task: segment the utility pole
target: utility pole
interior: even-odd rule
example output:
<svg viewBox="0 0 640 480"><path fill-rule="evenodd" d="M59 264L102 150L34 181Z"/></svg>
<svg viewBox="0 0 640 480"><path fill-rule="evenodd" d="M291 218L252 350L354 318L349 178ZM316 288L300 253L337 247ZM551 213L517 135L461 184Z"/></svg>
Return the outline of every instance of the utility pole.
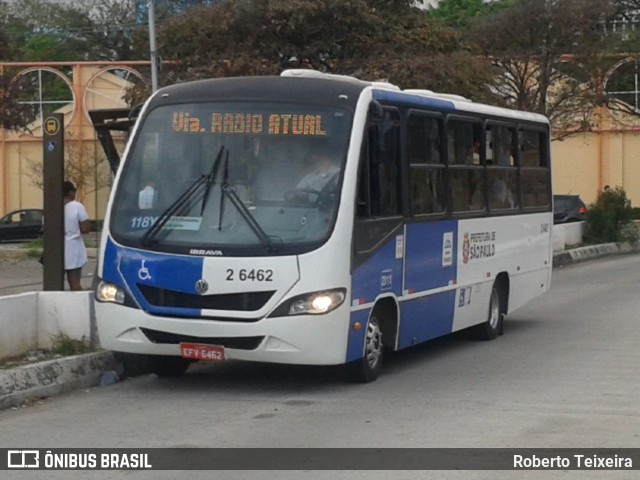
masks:
<svg viewBox="0 0 640 480"><path fill-rule="evenodd" d="M148 11L149 33L150 50L151 60L151 72L152 92L156 92L158 88L158 59L156 41L155 15L154 0L149 0L147 3Z"/></svg>
<svg viewBox="0 0 640 480"><path fill-rule="evenodd" d="M64 290L64 213L63 192L64 170L64 115L60 113L54 113L43 120L43 167L44 189L43 267L43 290L48 291L59 291Z"/></svg>

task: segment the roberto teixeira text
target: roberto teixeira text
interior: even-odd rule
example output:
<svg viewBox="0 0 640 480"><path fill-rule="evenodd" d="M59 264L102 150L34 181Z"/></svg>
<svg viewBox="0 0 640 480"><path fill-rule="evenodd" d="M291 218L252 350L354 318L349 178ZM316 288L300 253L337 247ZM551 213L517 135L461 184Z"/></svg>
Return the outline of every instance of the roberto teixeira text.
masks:
<svg viewBox="0 0 640 480"><path fill-rule="evenodd" d="M592 455L576 454L565 456L556 455L547 457L533 454L529 456L515 454L513 461L513 467L516 469L568 469L572 468L579 469L633 469L633 462L631 458L622 456L615 454L607 456L594 454Z"/></svg>

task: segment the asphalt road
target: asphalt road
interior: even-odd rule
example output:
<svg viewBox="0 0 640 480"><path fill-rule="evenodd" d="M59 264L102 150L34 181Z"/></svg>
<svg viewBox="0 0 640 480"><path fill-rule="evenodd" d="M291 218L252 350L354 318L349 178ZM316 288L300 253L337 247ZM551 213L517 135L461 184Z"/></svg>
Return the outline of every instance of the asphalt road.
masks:
<svg viewBox="0 0 640 480"><path fill-rule="evenodd" d="M63 395L21 409L0 411L0 446L9 447L331 447L465 447L640 448L640 375L639 287L640 255L623 255L554 270L552 291L510 316L503 336L492 342L476 342L463 335L452 336L390 356L382 376L376 382L364 385L348 383L337 369L233 363L196 365L183 379L159 379L150 374L105 387ZM637 479L637 471L554 471L404 472L400 471L352 472L273 472L189 472L189 478L425 479L556 479ZM156 472L92 472L90 478L181 478L182 473ZM29 472L30 477L53 479L86 478L86 472ZM2 478L24 478L23 472L10 472Z"/></svg>

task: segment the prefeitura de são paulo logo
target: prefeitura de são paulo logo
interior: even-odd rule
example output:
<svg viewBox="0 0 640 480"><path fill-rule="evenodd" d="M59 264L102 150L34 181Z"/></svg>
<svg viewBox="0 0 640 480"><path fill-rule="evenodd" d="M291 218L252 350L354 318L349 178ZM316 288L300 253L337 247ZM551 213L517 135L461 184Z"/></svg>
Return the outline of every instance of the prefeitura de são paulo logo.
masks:
<svg viewBox="0 0 640 480"><path fill-rule="evenodd" d="M469 260L470 246L470 240L469 233L465 233L463 239L462 253L463 257L463 264L467 264Z"/></svg>

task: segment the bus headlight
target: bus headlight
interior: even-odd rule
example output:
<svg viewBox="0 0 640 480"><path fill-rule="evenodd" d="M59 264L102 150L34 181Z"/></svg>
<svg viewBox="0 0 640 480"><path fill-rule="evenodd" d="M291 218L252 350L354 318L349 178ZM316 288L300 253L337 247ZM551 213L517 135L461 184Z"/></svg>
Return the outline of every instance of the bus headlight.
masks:
<svg viewBox="0 0 640 480"><path fill-rule="evenodd" d="M124 304L125 298L125 294L123 290L116 285L102 281L101 280L96 288L95 295L96 300L100 302L113 302L121 304Z"/></svg>
<svg viewBox="0 0 640 480"><path fill-rule="evenodd" d="M286 301L282 304L269 316L272 317L278 317L292 315L301 315L308 314L315 315L324 314L336 309L344 302L346 295L346 289L333 289L300 295Z"/></svg>

